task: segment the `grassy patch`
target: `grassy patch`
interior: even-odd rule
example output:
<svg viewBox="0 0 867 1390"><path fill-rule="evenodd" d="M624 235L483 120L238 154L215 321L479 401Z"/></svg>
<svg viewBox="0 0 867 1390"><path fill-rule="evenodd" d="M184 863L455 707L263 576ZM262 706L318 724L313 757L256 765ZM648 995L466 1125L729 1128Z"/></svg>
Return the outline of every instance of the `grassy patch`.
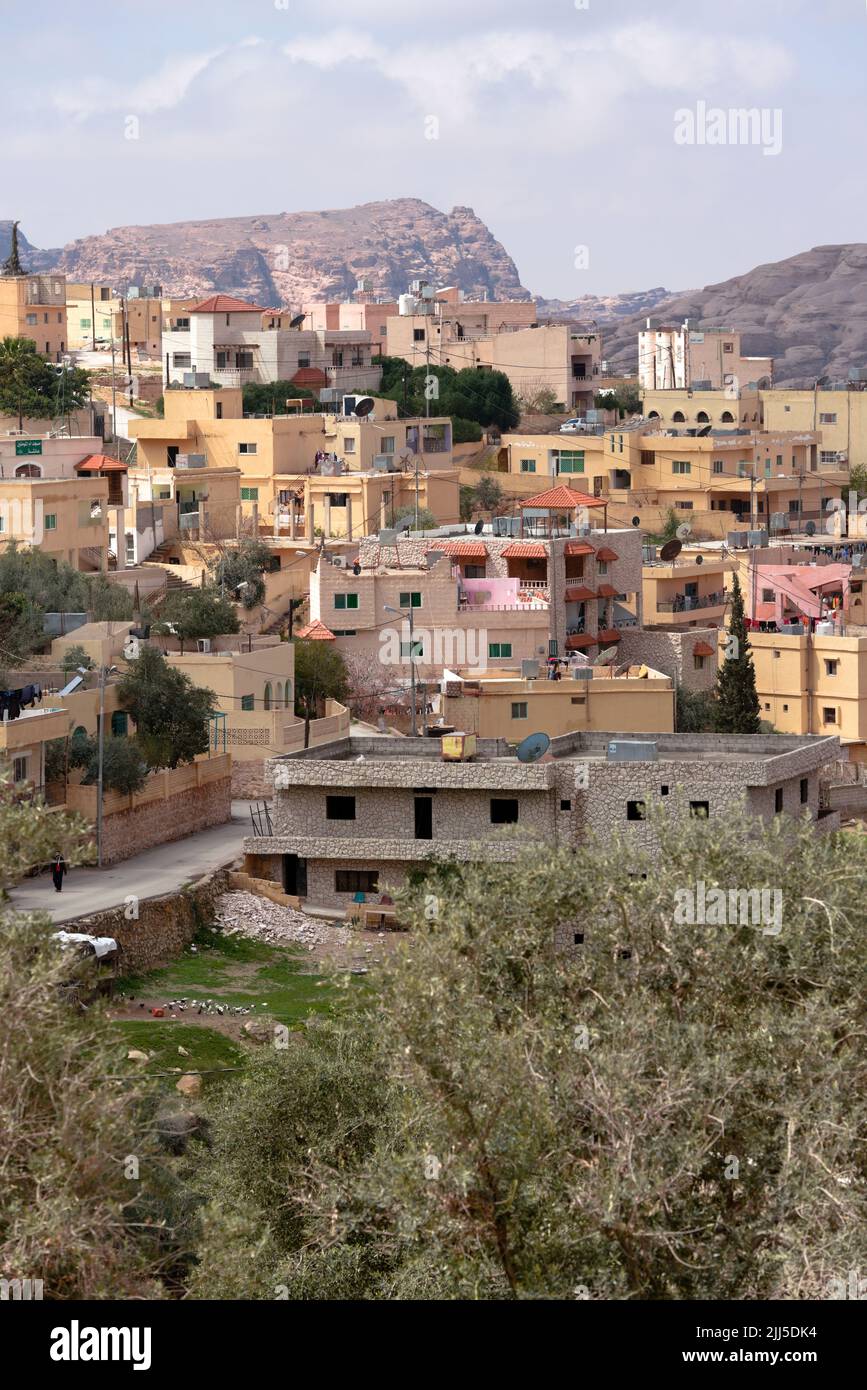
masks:
<svg viewBox="0 0 867 1390"><path fill-rule="evenodd" d="M140 1066L143 1074L175 1068L192 1071L216 1067L240 1066L244 1064L244 1052L231 1039L213 1029L174 1022L143 1020L116 1022L115 1027L128 1047L155 1054L148 1065L137 1063L127 1063L131 1067ZM203 1077L203 1084L208 1085L221 1081L221 1076ZM184 1047L190 1056L183 1056L178 1051L179 1046ZM162 1080L169 1086L175 1084L170 1076ZM232 1073L227 1073L225 1078L231 1078Z"/></svg>

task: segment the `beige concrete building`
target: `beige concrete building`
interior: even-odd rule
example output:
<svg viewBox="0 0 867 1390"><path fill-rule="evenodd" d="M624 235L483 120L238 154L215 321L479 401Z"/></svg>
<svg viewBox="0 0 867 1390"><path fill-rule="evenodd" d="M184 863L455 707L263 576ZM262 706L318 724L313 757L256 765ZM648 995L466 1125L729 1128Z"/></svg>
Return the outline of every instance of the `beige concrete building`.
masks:
<svg viewBox="0 0 867 1390"><path fill-rule="evenodd" d="M819 437L819 457L822 464L831 467L862 467L867 465L867 391L861 383L854 383L849 389L815 390L768 389L761 391L761 400L767 428L773 430L815 430Z"/></svg>
<svg viewBox="0 0 867 1390"><path fill-rule="evenodd" d="M852 745L851 756L860 761L867 759L867 636L852 636L750 632L750 641L762 716L783 734L833 734L845 745Z"/></svg>
<svg viewBox="0 0 867 1390"><path fill-rule="evenodd" d="M649 319L647 327L638 334L639 385L649 390L668 390L704 386L714 389L734 389L748 385L771 385L773 378L773 358L769 356L745 356L741 351L741 332L727 328L692 329L686 321L680 326L666 325L651 329Z"/></svg>
<svg viewBox="0 0 867 1390"><path fill-rule="evenodd" d="M274 785L273 834L245 840L247 871L275 882L286 893L330 909L351 910L359 899L370 902L403 886L409 873L437 860L508 862L534 843L575 847L594 835L607 839L615 828L652 854L656 843L645 813L649 803L665 803L674 815L700 814L713 820L745 814L771 819L776 814L810 815L820 829L838 828L839 818L820 809L819 772L839 757L838 739L785 736L731 736L722 749L717 735L657 734L639 760L623 761L620 755L631 734L581 732L553 741L551 761L520 764L506 744L479 739L471 761L444 762L438 741L431 739L350 738L331 748L327 759L298 755L276 760L268 767Z"/></svg>
<svg viewBox="0 0 867 1390"><path fill-rule="evenodd" d="M728 577L736 567L736 563L722 554L708 555L685 551L670 563L657 559L643 563L642 584L644 625L649 628L661 624L686 628L707 627L722 627L725 621L728 597L727 592Z"/></svg>
<svg viewBox="0 0 867 1390"><path fill-rule="evenodd" d="M0 275L0 339L7 336L27 338L34 344L36 351L54 362L59 362L69 346L67 328L66 299L66 281L64 275L53 272L49 274Z"/></svg>
<svg viewBox="0 0 867 1390"><path fill-rule="evenodd" d="M671 678L645 667L619 668L589 665L575 668L558 680L524 678L517 674L486 675L460 680L444 678L441 705L443 723L486 739L499 739L515 745L532 733L543 732L554 738L577 731L603 731L615 726L638 733L671 733L674 728L674 688Z"/></svg>

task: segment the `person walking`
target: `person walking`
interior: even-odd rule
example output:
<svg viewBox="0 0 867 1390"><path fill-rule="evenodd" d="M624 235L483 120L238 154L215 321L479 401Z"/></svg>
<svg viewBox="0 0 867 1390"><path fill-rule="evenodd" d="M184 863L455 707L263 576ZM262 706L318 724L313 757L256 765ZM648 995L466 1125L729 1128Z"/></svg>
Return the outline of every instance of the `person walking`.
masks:
<svg viewBox="0 0 867 1390"><path fill-rule="evenodd" d="M51 873L55 889L59 894L62 890L63 878L67 871L67 867L62 854L57 854L52 862Z"/></svg>

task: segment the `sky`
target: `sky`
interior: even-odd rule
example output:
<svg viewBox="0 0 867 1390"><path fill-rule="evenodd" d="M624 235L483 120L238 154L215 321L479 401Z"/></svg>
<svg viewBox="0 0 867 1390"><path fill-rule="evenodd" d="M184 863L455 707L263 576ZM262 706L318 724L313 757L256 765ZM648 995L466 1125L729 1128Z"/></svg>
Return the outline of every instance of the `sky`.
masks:
<svg viewBox="0 0 867 1390"><path fill-rule="evenodd" d="M0 218L17 217L32 244L47 248L122 225L333 208L395 197L418 197L445 211L457 205L472 207L515 260L524 286L545 297L702 287L821 244L867 240L867 189L861 169L867 124L867 2L858 0L674 0L656 7L645 0L234 0L94 0L74 7L63 0L0 0L5 65L0 97ZM755 109L755 125L728 115Z"/></svg>

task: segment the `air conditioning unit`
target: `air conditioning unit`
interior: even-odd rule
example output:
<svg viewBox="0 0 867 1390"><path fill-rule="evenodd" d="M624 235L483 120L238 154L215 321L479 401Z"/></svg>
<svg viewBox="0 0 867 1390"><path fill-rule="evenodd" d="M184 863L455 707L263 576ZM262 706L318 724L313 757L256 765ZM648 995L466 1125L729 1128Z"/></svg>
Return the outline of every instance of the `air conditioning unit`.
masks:
<svg viewBox="0 0 867 1390"><path fill-rule="evenodd" d="M331 559L332 566L339 568L346 569L348 566L348 559L343 555L338 554L332 556Z"/></svg>
<svg viewBox="0 0 867 1390"><path fill-rule="evenodd" d="M200 653L211 653L211 638L199 638L197 641L197 648Z"/></svg>
<svg viewBox="0 0 867 1390"><path fill-rule="evenodd" d="M588 665L584 666L576 666L572 668L571 675L573 680L580 681L587 681L593 679L593 668Z"/></svg>

